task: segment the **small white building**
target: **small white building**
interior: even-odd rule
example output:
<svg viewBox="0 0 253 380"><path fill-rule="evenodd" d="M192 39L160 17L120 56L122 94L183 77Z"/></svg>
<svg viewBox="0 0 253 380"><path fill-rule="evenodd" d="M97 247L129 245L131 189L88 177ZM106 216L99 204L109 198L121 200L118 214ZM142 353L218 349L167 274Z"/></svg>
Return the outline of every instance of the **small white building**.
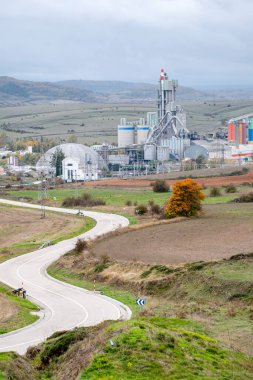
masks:
<svg viewBox="0 0 253 380"><path fill-rule="evenodd" d="M68 182L79 181L86 181L97 180L98 178L98 165L90 162L81 161L79 158L74 158L68 157L62 160L62 179Z"/></svg>

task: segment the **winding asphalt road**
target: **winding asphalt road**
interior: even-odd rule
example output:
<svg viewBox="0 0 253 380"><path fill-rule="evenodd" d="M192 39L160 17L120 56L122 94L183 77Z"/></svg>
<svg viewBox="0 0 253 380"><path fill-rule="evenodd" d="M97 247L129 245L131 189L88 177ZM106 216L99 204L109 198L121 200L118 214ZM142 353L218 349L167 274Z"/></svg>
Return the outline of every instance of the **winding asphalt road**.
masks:
<svg viewBox="0 0 253 380"><path fill-rule="evenodd" d="M105 320L129 319L131 316L131 312L129 308L119 302L108 297L67 284L54 279L47 274L46 269L49 265L67 252L73 249L78 238L93 239L98 236L114 230L118 228L127 226L129 224L128 219L118 215L87 211L83 211L84 215L92 218L96 220L96 226L89 231L79 236L39 250L23 255L17 257L0 264L0 282L4 283L13 288L17 288L22 286L27 290L28 298L33 302L41 307L40 315L40 319L31 325L7 334L0 335L0 352L14 351L24 355L28 347L38 344L57 331L74 329L75 327L95 325ZM0 199L0 203L24 207L35 208L40 208L40 206L8 200ZM76 214L77 210L73 210L53 207L46 207L47 210L64 213L72 214Z"/></svg>

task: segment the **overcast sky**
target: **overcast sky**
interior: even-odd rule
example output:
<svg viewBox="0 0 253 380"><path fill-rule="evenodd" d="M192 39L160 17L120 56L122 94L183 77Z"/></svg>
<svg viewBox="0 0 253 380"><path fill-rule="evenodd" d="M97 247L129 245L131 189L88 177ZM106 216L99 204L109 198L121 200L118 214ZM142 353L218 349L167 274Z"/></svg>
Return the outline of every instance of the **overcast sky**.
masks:
<svg viewBox="0 0 253 380"><path fill-rule="evenodd" d="M253 31L253 0L72 0L0 0L1 9L0 16L0 31L1 35L0 52L0 75L14 76L20 79L39 80L88 79L154 82L158 80L160 68L164 67L170 76L179 80L180 84L194 87L209 86L229 86L233 87L253 85L253 51L252 47Z"/></svg>

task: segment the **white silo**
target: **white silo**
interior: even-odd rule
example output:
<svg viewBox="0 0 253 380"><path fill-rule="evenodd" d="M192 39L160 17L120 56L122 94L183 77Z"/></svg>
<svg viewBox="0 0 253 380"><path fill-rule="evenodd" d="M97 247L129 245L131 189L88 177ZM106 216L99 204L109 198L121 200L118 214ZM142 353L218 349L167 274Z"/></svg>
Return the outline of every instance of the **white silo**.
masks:
<svg viewBox="0 0 253 380"><path fill-rule="evenodd" d="M137 132L137 144L142 144L146 142L148 134L149 128L149 126L147 125L145 125L145 119L143 118L141 118L139 123L136 128Z"/></svg>
<svg viewBox="0 0 253 380"><path fill-rule="evenodd" d="M153 144L145 144L144 147L144 160L151 161L156 160L157 156L156 155L156 146Z"/></svg>
<svg viewBox="0 0 253 380"><path fill-rule="evenodd" d="M118 127L118 145L119 147L123 147L134 144L135 128L134 126L128 123L127 124L126 118L121 118L120 126L119 124Z"/></svg>

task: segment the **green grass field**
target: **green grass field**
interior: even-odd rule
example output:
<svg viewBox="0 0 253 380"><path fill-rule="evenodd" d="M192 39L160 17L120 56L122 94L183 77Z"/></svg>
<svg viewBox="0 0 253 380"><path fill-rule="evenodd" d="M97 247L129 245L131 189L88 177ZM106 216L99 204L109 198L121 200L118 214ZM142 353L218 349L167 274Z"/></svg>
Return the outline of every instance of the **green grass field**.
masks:
<svg viewBox="0 0 253 380"><path fill-rule="evenodd" d="M61 204L66 197L72 197L79 196L84 193L88 193L97 198L99 198L105 201L107 205L121 207L125 206L127 201L131 201L134 205L135 201L139 204L147 204L151 200L160 205L164 205L171 193L156 193L151 190L153 189L133 189L111 188L97 188L81 189L77 190L68 188L69 189L56 189L48 191L49 199L52 201L55 196L58 204ZM207 196L203 203L206 204L215 204L228 202L236 198L240 194L252 191L252 187L246 186L238 186L238 192L234 194L226 194L224 188L220 188L222 194L221 196L213 197L208 196L209 194L209 189L203 191ZM19 198L23 198L28 197L35 201L38 199L38 192L35 190L19 190L17 191L9 191L9 193L12 197Z"/></svg>
<svg viewBox="0 0 253 380"><path fill-rule="evenodd" d="M137 202L140 204L142 203L147 204L149 200L153 200L162 206L168 197L169 193L155 193L151 190L120 189L110 188L96 188L92 189L78 190L78 196L84 193L88 193L95 197L100 198L105 201L107 205L114 206L125 206L126 201ZM61 203L66 197L77 196L77 191L74 189L57 189L53 190L49 190L48 192L49 198L52 200L55 196L58 203ZM33 200L37 200L38 196L37 191L33 190L26 190L22 191L11 191L8 193L12 196L17 198L28 197L32 198Z"/></svg>

